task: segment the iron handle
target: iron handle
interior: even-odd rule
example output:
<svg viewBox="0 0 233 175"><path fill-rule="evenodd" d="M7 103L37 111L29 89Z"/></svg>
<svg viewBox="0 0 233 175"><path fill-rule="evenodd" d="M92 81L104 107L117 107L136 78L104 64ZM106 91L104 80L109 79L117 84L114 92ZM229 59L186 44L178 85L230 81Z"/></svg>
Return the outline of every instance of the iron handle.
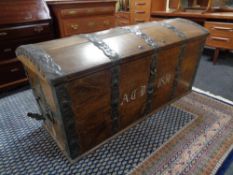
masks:
<svg viewBox="0 0 233 175"><path fill-rule="evenodd" d="M38 120L43 120L44 121L45 120L44 116L39 114L33 113L28 113L27 116L33 119Z"/></svg>

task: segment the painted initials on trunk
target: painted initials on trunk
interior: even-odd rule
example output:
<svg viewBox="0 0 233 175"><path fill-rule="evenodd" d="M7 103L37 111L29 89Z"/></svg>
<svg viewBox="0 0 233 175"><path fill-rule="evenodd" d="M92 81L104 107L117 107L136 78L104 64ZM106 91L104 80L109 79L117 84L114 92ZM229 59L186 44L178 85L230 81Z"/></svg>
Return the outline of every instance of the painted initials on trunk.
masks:
<svg viewBox="0 0 233 175"><path fill-rule="evenodd" d="M145 96L147 87L146 85L142 85L142 86L136 88L132 90L128 93L125 93L123 96L122 103L121 101L121 105L122 107L125 103L129 103L136 100L137 98ZM159 79L158 80L158 84L157 82L156 88L160 88L165 86L171 82L172 80L172 74L168 73L164 75Z"/></svg>
<svg viewBox="0 0 233 175"><path fill-rule="evenodd" d="M132 90L130 93L125 93L123 96L122 102L121 103L121 107L122 105L123 107L124 103L129 103L135 100L139 97L143 97L146 93L146 86L144 85L142 86L141 86Z"/></svg>

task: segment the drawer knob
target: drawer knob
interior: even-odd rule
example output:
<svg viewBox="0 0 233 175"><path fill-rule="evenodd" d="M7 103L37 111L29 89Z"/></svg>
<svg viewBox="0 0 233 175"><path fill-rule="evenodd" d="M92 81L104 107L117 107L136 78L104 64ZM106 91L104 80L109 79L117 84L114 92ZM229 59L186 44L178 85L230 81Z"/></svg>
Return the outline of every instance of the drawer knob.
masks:
<svg viewBox="0 0 233 175"><path fill-rule="evenodd" d="M214 27L211 29L218 30L223 30L233 32L233 28L225 27Z"/></svg>
<svg viewBox="0 0 233 175"><path fill-rule="evenodd" d="M229 42L231 40L229 38L217 37L211 37L212 40L221 41L225 42Z"/></svg>
<svg viewBox="0 0 233 175"><path fill-rule="evenodd" d="M34 31L39 33L43 31L45 29L41 26L37 26L39 27L35 27L34 30Z"/></svg>
<svg viewBox="0 0 233 175"><path fill-rule="evenodd" d="M6 53L8 52L11 52L13 50L11 48L7 48L2 51Z"/></svg>
<svg viewBox="0 0 233 175"><path fill-rule="evenodd" d="M74 30L78 30L79 29L79 25L77 24L73 24L69 26Z"/></svg>
<svg viewBox="0 0 233 175"><path fill-rule="evenodd" d="M110 22L108 21L104 21L103 24L108 26L109 24L110 26Z"/></svg>
<svg viewBox="0 0 233 175"><path fill-rule="evenodd" d="M9 33L4 32L0 32L0 36L5 36Z"/></svg>
<svg viewBox="0 0 233 175"><path fill-rule="evenodd" d="M18 72L19 70L19 68L14 68L9 71L13 73L14 72Z"/></svg>
<svg viewBox="0 0 233 175"><path fill-rule="evenodd" d="M90 13L94 13L95 11L95 9L87 9L87 11L86 12L90 14Z"/></svg>
<svg viewBox="0 0 233 175"><path fill-rule="evenodd" d="M97 24L94 22L89 22L88 25L89 27L93 27Z"/></svg>
<svg viewBox="0 0 233 175"><path fill-rule="evenodd" d="M68 13L70 15L74 15L78 12L75 10L69 10Z"/></svg>

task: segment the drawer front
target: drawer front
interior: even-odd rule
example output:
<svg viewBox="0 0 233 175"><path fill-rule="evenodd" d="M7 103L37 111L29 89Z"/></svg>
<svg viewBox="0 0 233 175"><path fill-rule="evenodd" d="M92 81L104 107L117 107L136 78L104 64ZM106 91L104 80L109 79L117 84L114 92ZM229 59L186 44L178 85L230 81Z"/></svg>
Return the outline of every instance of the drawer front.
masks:
<svg viewBox="0 0 233 175"><path fill-rule="evenodd" d="M225 23L211 22L207 22L206 21L205 26L209 31L211 35L222 37L233 37L233 24L229 23Z"/></svg>
<svg viewBox="0 0 233 175"><path fill-rule="evenodd" d="M146 14L138 14L140 13L136 14L135 12L134 17L134 21L135 23L139 23L149 21L150 17L150 15Z"/></svg>
<svg viewBox="0 0 233 175"><path fill-rule="evenodd" d="M44 36L36 37L23 39L17 40L11 40L4 43L2 42L0 42L0 61L6 59L15 58L15 49L19 46L25 44L30 44L39 42L48 40L52 39L52 35L46 35Z"/></svg>
<svg viewBox="0 0 233 175"><path fill-rule="evenodd" d="M222 37L211 35L207 38L206 44L209 46L219 48L233 49L233 37Z"/></svg>
<svg viewBox="0 0 233 175"><path fill-rule="evenodd" d="M50 23L43 23L41 24L30 25L14 27L4 28L0 29L0 40L11 39L21 38L31 36L42 35L51 33Z"/></svg>
<svg viewBox="0 0 233 175"><path fill-rule="evenodd" d="M19 61L15 60L13 61L8 63L4 63L4 64L0 62L0 85L6 84L12 82L26 77L25 74L22 64Z"/></svg>
<svg viewBox="0 0 233 175"><path fill-rule="evenodd" d="M71 20L64 20L63 25L64 23L64 30L65 36L68 36L76 34L87 33L99 31L111 28L115 26L115 17L111 16L112 17L103 17L83 18Z"/></svg>
<svg viewBox="0 0 233 175"><path fill-rule="evenodd" d="M115 14L116 18L119 19L123 19L130 20L130 13L119 12Z"/></svg>
<svg viewBox="0 0 233 175"><path fill-rule="evenodd" d="M65 9L61 10L60 14L62 18L78 17L82 16L99 15L114 14L114 10L116 10L112 7L114 6L110 7L106 6L108 7L93 7L79 8L75 8Z"/></svg>
<svg viewBox="0 0 233 175"><path fill-rule="evenodd" d="M130 25L130 21L126 19L117 19L116 22L116 26L125 26Z"/></svg>

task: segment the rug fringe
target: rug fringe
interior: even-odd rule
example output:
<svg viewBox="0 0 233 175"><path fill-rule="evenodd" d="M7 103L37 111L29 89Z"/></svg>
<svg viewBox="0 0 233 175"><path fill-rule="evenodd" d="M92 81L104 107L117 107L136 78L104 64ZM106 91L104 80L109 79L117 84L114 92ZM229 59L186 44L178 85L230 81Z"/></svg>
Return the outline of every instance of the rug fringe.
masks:
<svg viewBox="0 0 233 175"><path fill-rule="evenodd" d="M211 174L211 175L215 175L219 169L223 164L225 160L230 153L233 149L233 145L231 145L231 146L228 150L219 161L213 170Z"/></svg>

